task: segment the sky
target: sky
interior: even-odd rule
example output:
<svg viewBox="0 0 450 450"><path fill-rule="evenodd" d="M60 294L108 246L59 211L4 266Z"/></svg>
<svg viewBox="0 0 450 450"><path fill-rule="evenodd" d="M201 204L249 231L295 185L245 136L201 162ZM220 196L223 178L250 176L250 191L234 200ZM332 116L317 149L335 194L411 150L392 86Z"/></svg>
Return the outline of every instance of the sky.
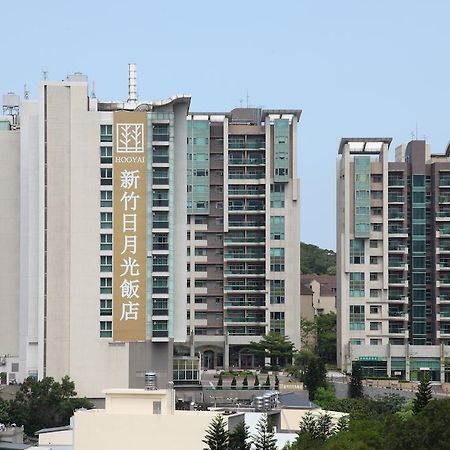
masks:
<svg viewBox="0 0 450 450"><path fill-rule="evenodd" d="M36 99L42 72L46 71L49 80L59 80L76 71L84 72L95 85L95 93L100 100L125 100L127 96L127 63L137 63L138 92L140 100L157 100L181 93L192 94L191 111L227 111L240 106L250 106L268 108L303 109L298 131L298 173L301 185L301 240L327 248L335 249L335 171L338 145L342 137L392 137L391 160L397 145L408 142L417 133L418 138L427 140L435 153L444 152L450 136L449 121L450 95L450 0L231 0L227 1L201 0L145 1L79 0L75 2L40 0L36 1L14 1L2 8L3 42L0 76L0 93L12 91L22 94L26 83L31 97Z"/></svg>

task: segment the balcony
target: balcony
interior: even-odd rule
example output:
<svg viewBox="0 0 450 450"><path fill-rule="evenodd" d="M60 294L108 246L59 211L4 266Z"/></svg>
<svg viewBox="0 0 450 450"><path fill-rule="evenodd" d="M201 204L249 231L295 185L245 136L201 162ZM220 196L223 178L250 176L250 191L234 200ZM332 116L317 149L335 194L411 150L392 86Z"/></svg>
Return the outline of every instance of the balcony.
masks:
<svg viewBox="0 0 450 450"><path fill-rule="evenodd" d="M264 149L265 147L265 142L263 141L249 141L245 142L239 141L235 141L229 140L228 144L228 148L231 149L246 149L251 150L258 149Z"/></svg>
<svg viewBox="0 0 450 450"><path fill-rule="evenodd" d="M265 323L265 316L256 316L254 317L228 317L224 319L225 324L232 323L232 324L241 323L247 324L249 323L253 323L258 324Z"/></svg>
<svg viewBox="0 0 450 450"><path fill-rule="evenodd" d="M262 285L252 284L248 285L238 284L229 284L224 286L224 291L231 292L243 292L241 293L250 292L248 293L257 292L264 293L265 291L265 285L261 284Z"/></svg>
<svg viewBox="0 0 450 450"><path fill-rule="evenodd" d="M228 163L229 161L229 165L264 165L265 163L265 159L263 158L229 158Z"/></svg>
<svg viewBox="0 0 450 450"><path fill-rule="evenodd" d="M439 203L443 204L448 203L450 203L450 196L448 195L440 195L439 198Z"/></svg>
<svg viewBox="0 0 450 450"><path fill-rule="evenodd" d="M441 311L441 312L436 314L436 320L441 321L450 321L450 311Z"/></svg>
<svg viewBox="0 0 450 450"><path fill-rule="evenodd" d="M403 178L395 177L388 177L388 187L404 187L405 183Z"/></svg>
<svg viewBox="0 0 450 450"><path fill-rule="evenodd" d="M407 237L409 232L408 228L394 226L390 226L389 225L388 230L389 235L400 237Z"/></svg>
<svg viewBox="0 0 450 450"><path fill-rule="evenodd" d="M445 222L450 221L450 211L438 211L436 214L436 221L439 222Z"/></svg>
<svg viewBox="0 0 450 450"><path fill-rule="evenodd" d="M450 270L450 261L446 260L440 260L436 265L436 270Z"/></svg>
<svg viewBox="0 0 450 450"><path fill-rule="evenodd" d="M407 329L403 328L393 327L389 327L389 335L391 335L394 337L399 337L408 338L409 336L409 332Z"/></svg>
<svg viewBox="0 0 450 450"><path fill-rule="evenodd" d="M250 212L265 213L265 204L257 205L251 205L246 204L242 205L230 205L228 209L230 213L231 212L246 212L246 211Z"/></svg>
<svg viewBox="0 0 450 450"><path fill-rule="evenodd" d="M394 303L398 303L407 304L409 301L409 297L403 294L389 293L388 301Z"/></svg>
<svg viewBox="0 0 450 450"><path fill-rule="evenodd" d="M240 173L229 173L227 177L231 180L240 180L261 179L265 179L265 172L262 172L258 173L246 173L248 174Z"/></svg>
<svg viewBox="0 0 450 450"><path fill-rule="evenodd" d="M399 320L408 321L409 319L409 314L404 311L400 310L390 310L388 313L388 319L391 320Z"/></svg>
<svg viewBox="0 0 450 450"><path fill-rule="evenodd" d="M438 339L443 338L450 338L450 329L442 329L437 331L437 337Z"/></svg>
<svg viewBox="0 0 450 450"><path fill-rule="evenodd" d="M264 236L258 237L244 237L246 236L241 237L235 236L237 237L226 237L228 236L224 237L224 242L225 244L230 243L230 244L239 243L257 243L263 245L265 245L265 238Z"/></svg>
<svg viewBox="0 0 450 450"><path fill-rule="evenodd" d="M264 260L265 258L265 254L263 253L257 253L254 252L250 253L225 253L224 255L224 259L231 260L237 259L235 260L249 259Z"/></svg>
<svg viewBox="0 0 450 450"><path fill-rule="evenodd" d="M388 214L388 219L391 220L404 220L405 216L403 212L395 211L389 211Z"/></svg>
<svg viewBox="0 0 450 450"><path fill-rule="evenodd" d="M439 287L450 287L450 278L448 277L441 277L440 279L436 281L436 286Z"/></svg>
<svg viewBox="0 0 450 450"><path fill-rule="evenodd" d="M405 199L403 195L393 194L389 194L388 197L388 203L404 203Z"/></svg>
<svg viewBox="0 0 450 450"><path fill-rule="evenodd" d="M265 271L264 269L260 269L256 272L255 269L227 269L223 271L224 275L244 275L256 276L260 277L261 276L265 276Z"/></svg>
<svg viewBox="0 0 450 450"><path fill-rule="evenodd" d="M391 277L390 275L388 282L389 286L400 286L407 287L408 285L408 281L406 278L396 277Z"/></svg>
<svg viewBox="0 0 450 450"><path fill-rule="evenodd" d="M241 301L237 301L229 300L224 302L224 306L227 308L245 308L249 307L256 308L266 307L264 299L260 299L262 300L247 301L243 300Z"/></svg>
<svg viewBox="0 0 450 450"><path fill-rule="evenodd" d="M238 196L262 196L266 195L264 190L259 190L239 189L229 189L228 194L229 197Z"/></svg>
<svg viewBox="0 0 450 450"><path fill-rule="evenodd" d="M388 262L388 269L391 270L407 270L408 268L408 264L403 260L391 260L391 258Z"/></svg>
<svg viewBox="0 0 450 450"><path fill-rule="evenodd" d="M265 222L262 220L238 220L240 221L229 220L229 227L232 228L239 228L256 227L261 228L265 227Z"/></svg>
<svg viewBox="0 0 450 450"><path fill-rule="evenodd" d="M444 176L446 177L440 177L439 182L439 187L444 188L450 188L450 177L448 176Z"/></svg>
<svg viewBox="0 0 450 450"><path fill-rule="evenodd" d="M443 293L441 292L439 296L436 296L436 304L442 304L440 303L449 304L450 302L450 294L448 293Z"/></svg>

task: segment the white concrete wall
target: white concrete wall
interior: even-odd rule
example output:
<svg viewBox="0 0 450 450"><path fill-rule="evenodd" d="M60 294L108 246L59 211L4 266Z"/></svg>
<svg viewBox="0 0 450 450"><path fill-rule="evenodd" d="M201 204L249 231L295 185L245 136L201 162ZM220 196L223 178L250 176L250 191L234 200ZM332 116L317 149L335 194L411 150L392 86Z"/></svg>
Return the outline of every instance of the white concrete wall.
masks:
<svg viewBox="0 0 450 450"><path fill-rule="evenodd" d="M0 165L2 169L2 175L0 179L0 301L0 355L6 355L19 356L19 242L20 188L20 131L0 131Z"/></svg>

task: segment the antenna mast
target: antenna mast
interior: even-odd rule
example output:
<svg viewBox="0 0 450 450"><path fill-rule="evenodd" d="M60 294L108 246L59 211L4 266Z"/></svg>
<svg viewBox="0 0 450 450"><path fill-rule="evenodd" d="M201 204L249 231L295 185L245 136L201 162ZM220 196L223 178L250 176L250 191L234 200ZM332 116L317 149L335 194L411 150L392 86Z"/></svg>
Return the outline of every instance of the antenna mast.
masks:
<svg viewBox="0 0 450 450"><path fill-rule="evenodd" d="M137 103L137 93L136 72L136 65L135 63L131 63L127 66L129 66L128 87L128 103Z"/></svg>

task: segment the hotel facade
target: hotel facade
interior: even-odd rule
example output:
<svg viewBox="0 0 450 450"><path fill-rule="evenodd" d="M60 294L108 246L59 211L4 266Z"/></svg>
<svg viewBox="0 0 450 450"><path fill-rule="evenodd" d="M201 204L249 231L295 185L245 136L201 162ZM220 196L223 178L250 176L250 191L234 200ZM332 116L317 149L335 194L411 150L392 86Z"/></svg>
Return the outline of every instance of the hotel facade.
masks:
<svg viewBox="0 0 450 450"><path fill-rule="evenodd" d="M0 293L0 371L19 381L28 376L72 377L79 393L95 399L107 387L144 387L144 372L155 371L162 388L169 382L197 383L200 368L250 367L265 363L248 352L248 343L273 330L287 335L299 347L299 187L296 175L296 134L300 111L239 109L226 113L189 113L190 96L179 95L163 101L137 101L134 66L130 64L128 101L122 102L102 102L89 92L87 76L77 73L60 82L42 81L37 100L21 100L14 94L4 96L3 114L0 118L0 155L6 175L0 180L2 205Z"/></svg>

